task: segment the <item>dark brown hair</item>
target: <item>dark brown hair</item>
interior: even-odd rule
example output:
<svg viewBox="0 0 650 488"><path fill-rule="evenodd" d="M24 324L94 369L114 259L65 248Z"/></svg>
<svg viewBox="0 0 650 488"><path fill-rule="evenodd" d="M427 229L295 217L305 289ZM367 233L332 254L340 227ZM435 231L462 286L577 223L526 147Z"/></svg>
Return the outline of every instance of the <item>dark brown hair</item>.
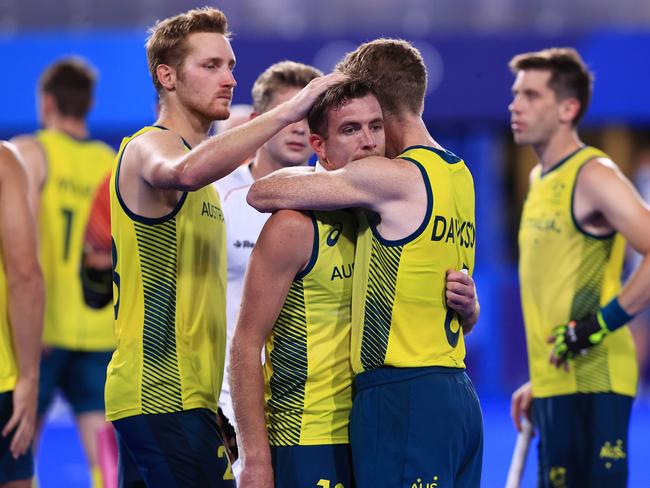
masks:
<svg viewBox="0 0 650 488"><path fill-rule="evenodd" d="M311 133L317 134L326 139L328 131L328 113L332 110L338 110L348 102L355 99L359 99L371 94L376 96L370 85L366 82L352 79L337 84L331 87L318 97L308 114L307 119Z"/></svg>
<svg viewBox="0 0 650 488"><path fill-rule="evenodd" d="M593 75L590 71L578 52L572 48L550 48L539 51L520 54L513 57L509 64L510 69L515 75L518 71L527 70L548 70L551 74L549 86L554 92L558 100L563 100L567 98L576 98L580 104L580 108L573 122L574 127L582 119L589 105L591 97L593 84Z"/></svg>
<svg viewBox="0 0 650 488"><path fill-rule="evenodd" d="M83 59L76 57L62 59L47 67L40 77L39 84L39 91L53 96L58 110L62 115L81 119L85 117L91 108L96 77L95 69Z"/></svg>

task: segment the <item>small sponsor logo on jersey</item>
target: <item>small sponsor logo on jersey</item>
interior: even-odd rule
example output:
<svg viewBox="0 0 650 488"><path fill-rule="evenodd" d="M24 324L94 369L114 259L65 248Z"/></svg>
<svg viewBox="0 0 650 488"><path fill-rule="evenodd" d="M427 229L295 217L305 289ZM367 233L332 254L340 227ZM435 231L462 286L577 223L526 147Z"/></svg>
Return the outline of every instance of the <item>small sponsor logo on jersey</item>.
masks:
<svg viewBox="0 0 650 488"><path fill-rule="evenodd" d="M439 486L438 481L438 476L434 476L432 481L424 480L421 478L417 478L416 481L411 484L411 488L436 488Z"/></svg>
<svg viewBox="0 0 650 488"><path fill-rule="evenodd" d="M352 277L354 267L354 263L350 263L348 264L344 264L340 266L334 266L332 271L331 280L332 281L336 279L344 279Z"/></svg>
<svg viewBox="0 0 650 488"><path fill-rule="evenodd" d="M327 237L326 242L328 246L333 247L337 242L339 238L342 231L342 227L343 227L342 223L336 223L332 225L334 227L329 233Z"/></svg>
<svg viewBox="0 0 650 488"><path fill-rule="evenodd" d="M92 197L94 190L92 186L88 185L66 178L60 178L57 180L57 184L59 191L63 192L72 193L76 195L81 197L88 198Z"/></svg>
<svg viewBox="0 0 650 488"><path fill-rule="evenodd" d="M452 217L447 217L440 215L435 215L431 241L440 241L456 245L467 248L474 248L476 239L476 232L474 223L469 221L465 221Z"/></svg>
<svg viewBox="0 0 650 488"><path fill-rule="evenodd" d="M549 479L551 487L556 488L567 488L566 477L566 468L561 466L552 466L549 471Z"/></svg>
<svg viewBox="0 0 650 488"><path fill-rule="evenodd" d="M547 232L561 233L561 229L558 227L559 211L554 216L550 217L545 216L539 217L532 217L526 218L522 224L522 227L546 233Z"/></svg>
<svg viewBox="0 0 650 488"><path fill-rule="evenodd" d="M600 458L606 460L605 466L609 470L612 466L612 462L615 461L621 460L626 458L626 454L624 450L623 441L620 439L618 439L615 444L610 443L609 441L605 442L601 449L599 454Z"/></svg>
<svg viewBox="0 0 650 488"><path fill-rule="evenodd" d="M233 245L237 248L252 248L255 246L255 242L254 242L247 240L236 240Z"/></svg>
<svg viewBox="0 0 650 488"><path fill-rule="evenodd" d="M218 205L213 204L209 202L203 202L202 210L201 215L205 215L218 221L222 223L224 222L224 218L223 213L221 209Z"/></svg>

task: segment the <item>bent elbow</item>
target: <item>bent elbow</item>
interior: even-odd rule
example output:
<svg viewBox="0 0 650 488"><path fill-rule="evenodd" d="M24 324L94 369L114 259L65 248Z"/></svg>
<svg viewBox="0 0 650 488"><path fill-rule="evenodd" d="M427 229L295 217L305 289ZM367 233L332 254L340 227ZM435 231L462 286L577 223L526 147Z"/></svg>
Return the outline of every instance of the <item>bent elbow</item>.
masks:
<svg viewBox="0 0 650 488"><path fill-rule="evenodd" d="M272 211L266 203L262 193L259 189L259 185L255 181L249 190L246 198L247 202L250 206L263 213Z"/></svg>

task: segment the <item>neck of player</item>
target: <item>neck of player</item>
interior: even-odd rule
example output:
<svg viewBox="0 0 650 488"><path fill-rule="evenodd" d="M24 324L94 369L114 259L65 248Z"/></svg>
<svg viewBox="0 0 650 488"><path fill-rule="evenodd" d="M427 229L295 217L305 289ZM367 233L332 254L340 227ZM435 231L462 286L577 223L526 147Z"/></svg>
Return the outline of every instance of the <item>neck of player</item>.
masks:
<svg viewBox="0 0 650 488"><path fill-rule="evenodd" d="M538 160L542 167L542 171L546 171L552 168L559 162L580 148L583 144L579 138L576 130L572 130L560 131L548 140L540 143L532 145Z"/></svg>

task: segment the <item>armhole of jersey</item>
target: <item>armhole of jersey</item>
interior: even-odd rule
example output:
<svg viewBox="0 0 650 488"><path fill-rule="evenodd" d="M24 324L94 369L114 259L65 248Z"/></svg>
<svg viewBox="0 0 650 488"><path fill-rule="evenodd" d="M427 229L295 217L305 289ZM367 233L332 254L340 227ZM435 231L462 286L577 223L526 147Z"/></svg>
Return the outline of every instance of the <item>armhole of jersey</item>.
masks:
<svg viewBox="0 0 650 488"><path fill-rule="evenodd" d="M49 181L50 171L50 167L48 155L46 151L42 141L36 139L43 158L44 174L43 181L39 189L39 193L42 193L46 186Z"/></svg>
<svg viewBox="0 0 650 488"><path fill-rule="evenodd" d="M396 240L389 240L382 237L375 224L369 222L369 226L376 239L384 246L402 246L414 240L421 235L426 228L431 218L434 198L426 170L419 162L407 157L401 157L399 158L415 164L420 171L423 179L427 197L427 209L423 220L419 227L411 234L404 238Z"/></svg>
<svg viewBox="0 0 650 488"><path fill-rule="evenodd" d="M131 220L148 225L154 225L163 223L175 217L181 209L187 197L188 192L184 192L176 205L172 211L166 215L156 218L152 218L141 216L131 211L123 200L120 193L119 186L119 178L122 160L124 154L127 146L134 139L130 139L122 149L117 165L115 173L115 187L116 195L122 209Z"/></svg>
<svg viewBox="0 0 650 488"><path fill-rule="evenodd" d="M309 215L311 219L313 227L314 235L313 240L312 251L310 259L304 269L299 272L295 277L294 282L303 279L313 268L317 260L319 251L319 235L318 224L314 213L310 211Z"/></svg>
<svg viewBox="0 0 650 488"><path fill-rule="evenodd" d="M587 231L581 227L576 218L574 211L574 203L575 193L579 176L582 170L588 162L589 162L599 156L594 156L585 160L579 167L576 172L576 175L573 182L573 186L571 194L570 206L570 210L571 218L576 229L579 232L587 237L599 240L604 240L609 239L614 237L617 231L615 230L608 234L600 235L593 234Z"/></svg>

